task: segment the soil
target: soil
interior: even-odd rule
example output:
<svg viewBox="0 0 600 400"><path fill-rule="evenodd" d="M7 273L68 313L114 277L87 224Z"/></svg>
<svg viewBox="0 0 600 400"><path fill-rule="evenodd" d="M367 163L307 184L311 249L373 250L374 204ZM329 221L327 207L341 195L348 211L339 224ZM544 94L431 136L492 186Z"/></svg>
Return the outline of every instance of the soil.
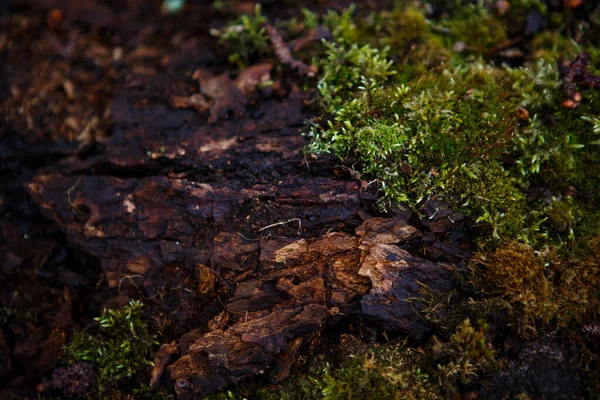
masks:
<svg viewBox="0 0 600 400"><path fill-rule="evenodd" d="M420 303L409 303L423 283L439 291L453 288L451 265L461 265L474 249L467 227L443 204L429 203L422 211L431 215L421 220L399 207L383 215L376 206L376 189L331 156L312 157L304 152L306 140L301 134L305 121L315 115L314 92L304 90L297 70L274 75L273 91L262 91L254 84L272 72L273 64L259 64L242 71L233 70L209 29L254 6L244 1L222 14L205 1L188 2L185 17L160 14L160 1L21 0L0 7L0 171L0 397L36 397L36 386L54 370L73 332L88 327L104 308L116 308L135 298L143 301L152 326L162 334L151 384L155 387L173 387L179 399L192 399L246 378L262 375L275 384L288 376L301 355L345 330L363 326L410 336L416 341L432 332L419 315ZM335 1L293 2L263 1L263 11L274 18L299 15L301 6L315 10L342 9L348 2ZM508 385L519 377L508 373L501 384ZM365 6L384 7L382 1Z"/></svg>

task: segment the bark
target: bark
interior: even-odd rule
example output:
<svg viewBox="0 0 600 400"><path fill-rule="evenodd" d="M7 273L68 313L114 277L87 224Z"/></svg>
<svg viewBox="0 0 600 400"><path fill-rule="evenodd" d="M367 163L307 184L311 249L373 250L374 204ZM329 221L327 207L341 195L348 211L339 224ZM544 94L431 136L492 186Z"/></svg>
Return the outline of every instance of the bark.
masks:
<svg viewBox="0 0 600 400"><path fill-rule="evenodd" d="M419 314L418 290L421 283L443 291L452 288L450 266L411 256L402 246L423 236L405 211L392 218L368 218L374 197L329 156L307 162L303 149L306 140L299 134L310 112L306 105L311 95L295 88L261 92L254 83L271 70L267 65L241 74L240 88L226 75L214 75L200 68L194 75L209 106L188 108L181 98L190 98L194 93L173 93L171 88L189 84L189 80L164 74L151 77L132 76L113 103L114 132L103 151L63 159L58 168L42 171L25 186L47 217L53 219L74 246L100 260L107 287L119 295L113 302L121 302L128 297L143 297L151 307L152 318L174 343L164 345L158 353L152 383L156 387L167 368L179 398L196 398L252 376L268 374L272 383L286 378L303 348L344 316L363 317L384 329L419 337L430 330Z"/></svg>

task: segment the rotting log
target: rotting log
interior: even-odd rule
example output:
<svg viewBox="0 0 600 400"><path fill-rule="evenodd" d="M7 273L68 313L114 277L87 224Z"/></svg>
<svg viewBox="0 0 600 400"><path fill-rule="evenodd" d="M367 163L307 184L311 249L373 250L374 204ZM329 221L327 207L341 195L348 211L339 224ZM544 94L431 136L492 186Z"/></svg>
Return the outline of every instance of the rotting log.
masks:
<svg viewBox="0 0 600 400"><path fill-rule="evenodd" d="M251 376L269 374L272 383L287 378L302 348L343 316L361 317L385 329L419 338L430 329L419 315L418 293L421 284L439 290L452 289L451 265L435 262L414 256L401 246L424 237L419 229L427 228L403 212L389 218L368 218L374 198L367 185L352 179L331 156L307 162L303 150L302 123L311 115L305 104L310 95L294 87L275 93L242 93L230 78L201 71L196 74L209 107L172 108L191 93L173 93L171 88L189 85L189 81L165 73L154 77L131 77L113 103L114 132L105 148L97 153L67 157L54 169L41 171L26 187L47 217L53 219L74 246L100 260L108 287L118 296L147 298L153 318L174 342L162 346L151 381L155 388L167 368L180 399L196 398ZM439 243L426 231L429 243ZM458 256L448 249L451 261Z"/></svg>

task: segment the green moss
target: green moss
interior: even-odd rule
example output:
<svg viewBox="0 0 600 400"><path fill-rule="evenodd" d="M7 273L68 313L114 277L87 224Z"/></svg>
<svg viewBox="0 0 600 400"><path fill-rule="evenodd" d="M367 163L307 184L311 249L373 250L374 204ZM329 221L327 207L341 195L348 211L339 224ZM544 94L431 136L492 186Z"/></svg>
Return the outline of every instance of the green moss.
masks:
<svg viewBox="0 0 600 400"><path fill-rule="evenodd" d="M242 67L250 64L258 58L270 55L271 49L265 26L267 19L262 15L260 4L256 4L254 15L243 15L237 20L229 24L221 30L215 30L210 32L220 38L220 43L225 44L228 48L230 63Z"/></svg>
<svg viewBox="0 0 600 400"><path fill-rule="evenodd" d="M543 32L532 39L531 44L531 53L534 59L542 59L548 62L554 63L561 59L573 59L576 55L581 50L577 43L572 39L562 36L558 32L548 31L547 32Z"/></svg>
<svg viewBox="0 0 600 400"><path fill-rule="evenodd" d="M353 14L357 8L352 4L346 11L341 14L331 10L325 15L323 17L323 25L329 29L338 42L341 42L347 44L353 44L360 41L361 33L357 25L354 20Z"/></svg>
<svg viewBox="0 0 600 400"><path fill-rule="evenodd" d="M598 312L600 304L597 289L600 282L600 271L596 259L599 254L597 245L598 238L589 239L588 245L592 254L584 258L571 257L569 261L561 257L554 248L546 248L541 251L535 251L531 246L515 243L509 243L490 253L480 254L474 258L472 266L474 273L472 280L473 286L483 291L485 296L481 302L489 302L499 298L504 301L503 305L520 334L525 337L534 337L540 330L562 328L575 324L580 324Z"/></svg>
<svg viewBox="0 0 600 400"><path fill-rule="evenodd" d="M434 338L431 344L422 349L411 349L404 343L390 343L382 345L376 345L365 343L352 336L343 336L339 348L338 361L333 365L327 364L320 372L309 378L312 383L312 388L320 388L320 396L309 398L340 399L359 399L366 398L389 399L436 399L457 396L461 385L466 385L481 378L481 373L486 372L493 363L494 353L486 342L483 329L475 329L468 320L463 320L456 328L447 340ZM306 397L300 396L291 396L297 399Z"/></svg>
<svg viewBox="0 0 600 400"><path fill-rule="evenodd" d="M97 391L101 393L127 383L140 372L153 365L154 350L158 343L155 335L151 333L142 317L142 303L132 300L127 306L117 310L104 310L101 316L94 319L100 324L100 330L98 334L91 334L83 332L76 333L71 342L64 348L64 360L68 365L80 361L92 362L96 367L98 376L96 383Z"/></svg>
<svg viewBox="0 0 600 400"><path fill-rule="evenodd" d="M506 24L487 11L480 3L453 8L450 18L443 23L449 30L449 34L448 38L451 45L457 42L461 42L474 49L481 50L485 50L504 43L507 39Z"/></svg>
<svg viewBox="0 0 600 400"><path fill-rule="evenodd" d="M510 89L505 82L507 74L477 61L462 68L435 70L414 79L414 87L395 82L391 61L385 60L386 49L378 51L368 46L360 47L334 43L329 45L319 86L323 107L332 115L325 126L318 126L309 133L313 139L311 151L330 151L342 156L354 154L362 165L363 172L378 177L384 202L407 202L415 208L427 197L442 196L475 220L490 224L496 238L509 231L522 235L523 226L509 226L500 222L510 220L517 224L524 200L518 189L517 182L502 169L501 158L512 144L512 138L518 125L513 108L506 105Z"/></svg>
<svg viewBox="0 0 600 400"><path fill-rule="evenodd" d="M556 63L542 59L533 65L514 69L487 64L481 59L465 60L437 53L439 62L423 61L428 67L409 57L401 64L388 59L389 46L404 40L393 35L386 41L385 34L396 14L390 13L373 14L360 26L349 21L349 13L345 13L340 24L351 28L341 30L333 43L326 43L326 54L321 60L321 77L318 86L325 117L320 124L313 124L309 134L313 140L309 150L316 152L331 152L340 156L357 159L360 170L380 184L383 206L399 202L409 203L416 211L421 202L434 196L450 202L455 208L478 223L482 233L482 244L517 239L531 244L561 241L563 223L556 223L557 211L541 200L533 203L526 202L526 191L533 185L541 183L550 187L558 199L568 185L590 191L598 184L598 135L592 127L598 124L596 114L600 108L595 93L584 93L590 100L574 111L561 107L563 97ZM440 35L427 30L424 17L416 8L399 12L410 16L408 24L415 24L415 34L406 41L427 49L440 48ZM380 33L371 45L348 44L349 38L342 32L365 29ZM477 15L479 19L491 17L481 7L469 6L455 12L452 17ZM569 223L576 233L579 222L576 218ZM555 118L551 123L544 117L551 112ZM517 118L519 106L525 123ZM488 45L503 38L501 34Z"/></svg>
<svg viewBox="0 0 600 400"><path fill-rule="evenodd" d="M377 45L378 48L389 47L394 54L410 52L411 48L426 40L429 30L427 21L423 14L420 10L413 8L407 8L391 11L386 11L370 14L364 21L362 25L365 35L374 39L373 45Z"/></svg>
<svg viewBox="0 0 600 400"><path fill-rule="evenodd" d="M329 111L341 115L352 113L353 118L359 115L353 113L362 111L353 106L363 107L369 98L362 98L365 102L354 102L348 101L350 96L361 90L367 96L365 92L367 86L375 87L386 81L389 76L395 74L391 69L392 62L386 59L387 50L378 50L367 45L361 46L355 45L346 45L334 42L325 44L326 48L326 58L322 61L321 78L317 87L322 98L322 104L326 106ZM344 109L338 108L346 106Z"/></svg>
<svg viewBox="0 0 600 400"><path fill-rule="evenodd" d="M486 342L485 335L486 325L484 324L478 329L474 328L467 318L456 327L455 333L452 334L448 342L445 343L434 337L432 347L432 351L436 361L439 375L445 393L455 395L459 394L456 389L458 384L468 384L482 372L487 370L492 366L494 358L494 352L491 346Z"/></svg>

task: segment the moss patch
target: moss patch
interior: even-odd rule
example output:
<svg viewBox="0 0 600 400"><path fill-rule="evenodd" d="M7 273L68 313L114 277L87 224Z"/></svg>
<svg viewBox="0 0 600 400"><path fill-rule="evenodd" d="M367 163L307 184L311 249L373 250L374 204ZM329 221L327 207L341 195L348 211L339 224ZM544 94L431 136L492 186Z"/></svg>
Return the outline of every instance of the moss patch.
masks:
<svg viewBox="0 0 600 400"><path fill-rule="evenodd" d="M111 310L105 309L100 317L95 318L101 328L97 335L83 332L76 333L69 345L65 347L64 362L68 365L81 361L89 362L95 366L97 373L94 392L108 398L117 387L124 387L133 383L132 381L137 375L153 365L154 350L159 344L155 335L151 333L142 317L142 303L133 300L126 306L117 310ZM142 393L143 389L134 387L134 391Z"/></svg>

